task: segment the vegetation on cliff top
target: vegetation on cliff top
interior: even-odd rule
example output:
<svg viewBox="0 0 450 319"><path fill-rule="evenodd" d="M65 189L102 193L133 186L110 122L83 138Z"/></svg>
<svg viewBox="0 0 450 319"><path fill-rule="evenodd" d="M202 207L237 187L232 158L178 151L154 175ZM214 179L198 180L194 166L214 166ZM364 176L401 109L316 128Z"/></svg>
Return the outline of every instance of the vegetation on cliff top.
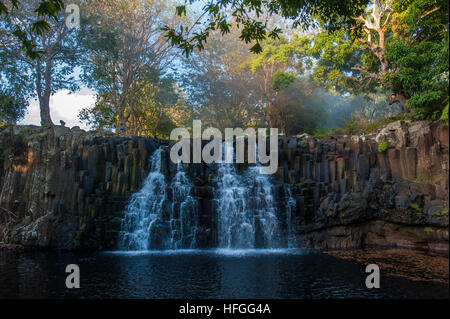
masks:
<svg viewBox="0 0 450 319"><path fill-rule="evenodd" d="M110 1L88 0L81 3L81 19L79 28L70 29L65 22L64 2L38 0L28 1L10 0L1 2L0 41L0 122L6 123L16 122L22 118L30 100L38 98L42 125L51 126L50 99L57 90L66 89L74 93L81 87L90 87L97 95L96 104L82 110L78 118L94 128L129 132L133 134L166 137L174 127L184 126L193 119L201 119L208 125L219 127L277 127L289 135L307 132L322 136L334 129L343 129L348 133L373 130L379 121L397 116L413 119L448 119L448 69L449 65L448 34L448 1L436 0L268 1L244 1L214 0L204 4L201 13L195 12L195 0L189 0L184 4L152 0Z"/></svg>

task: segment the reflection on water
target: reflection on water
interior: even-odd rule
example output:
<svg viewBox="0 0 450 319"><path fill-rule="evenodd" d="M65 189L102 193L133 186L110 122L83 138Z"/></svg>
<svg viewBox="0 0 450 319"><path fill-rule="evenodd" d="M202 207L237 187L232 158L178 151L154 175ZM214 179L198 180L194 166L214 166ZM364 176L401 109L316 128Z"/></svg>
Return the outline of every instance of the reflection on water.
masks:
<svg viewBox="0 0 450 319"><path fill-rule="evenodd" d="M0 252L0 298L196 298L449 298L448 285L448 258L405 250L373 251L379 253L377 260L376 254L369 258L368 252L356 251L341 256L305 250L284 249L264 250L238 250L223 249L210 251L194 250L86 253L50 252ZM365 266L374 260L378 262L381 270L381 288L369 290L365 287ZM81 290L68 290L65 286L65 266L72 263L79 264L81 272ZM433 267L446 261L447 268Z"/></svg>
<svg viewBox="0 0 450 319"><path fill-rule="evenodd" d="M405 278L416 281L434 281L449 285L449 259L445 256L433 253L425 253L417 250L391 249L382 250L378 249L365 249L363 250L335 251L326 252L330 255L348 260L355 260L363 264L376 264L387 274Z"/></svg>

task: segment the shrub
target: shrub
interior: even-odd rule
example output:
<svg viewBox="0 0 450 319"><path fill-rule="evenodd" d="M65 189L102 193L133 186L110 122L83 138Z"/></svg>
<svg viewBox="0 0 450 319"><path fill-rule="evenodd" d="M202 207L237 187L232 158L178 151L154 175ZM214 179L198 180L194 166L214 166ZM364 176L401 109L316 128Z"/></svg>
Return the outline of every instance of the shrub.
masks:
<svg viewBox="0 0 450 319"><path fill-rule="evenodd" d="M378 152L385 152L388 148L388 142L387 144L386 140L383 140L379 143L378 148Z"/></svg>

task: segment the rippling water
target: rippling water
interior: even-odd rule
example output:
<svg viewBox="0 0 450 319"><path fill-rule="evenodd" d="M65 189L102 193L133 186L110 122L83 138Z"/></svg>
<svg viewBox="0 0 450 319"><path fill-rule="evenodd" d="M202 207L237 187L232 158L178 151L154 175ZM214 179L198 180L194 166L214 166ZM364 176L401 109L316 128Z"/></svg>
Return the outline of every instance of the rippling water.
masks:
<svg viewBox="0 0 450 319"><path fill-rule="evenodd" d="M438 256L404 250L374 251L374 257L370 257L371 251L355 251L351 254L326 254L308 250L283 249L265 250L242 250L221 249L209 250L143 251L88 253L50 252L0 252L0 298L7 298L449 298L448 257ZM365 286L365 265L374 260L380 263L381 275L381 288L368 290ZM81 274L81 289L69 290L65 287L65 268L67 264L79 264Z"/></svg>

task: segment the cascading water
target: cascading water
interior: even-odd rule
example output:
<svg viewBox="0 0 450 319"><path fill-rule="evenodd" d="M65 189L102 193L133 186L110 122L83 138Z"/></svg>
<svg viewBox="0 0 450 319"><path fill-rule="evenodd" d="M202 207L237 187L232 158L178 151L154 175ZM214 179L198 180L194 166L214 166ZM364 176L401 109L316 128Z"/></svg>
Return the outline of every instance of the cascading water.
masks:
<svg viewBox="0 0 450 319"><path fill-rule="evenodd" d="M287 240L288 248L291 248L296 247L296 237L294 233L292 228L293 220L293 212L296 206L296 202L293 196L292 197L292 192L290 188L285 186L284 188L285 196L286 217L287 235Z"/></svg>
<svg viewBox="0 0 450 319"><path fill-rule="evenodd" d="M196 248L196 239L198 228L198 203L190 194L192 186L182 167L181 162L178 162L177 172L173 179L171 186L173 199L172 204L170 225L171 231L171 249L190 248Z"/></svg>
<svg viewBox="0 0 450 319"><path fill-rule="evenodd" d="M218 176L218 192L219 196L218 201L218 232L219 246L228 248L232 247L247 248L254 248L255 230L254 220L247 208L247 202L246 195L247 191L246 187L237 173L234 164L223 162L219 163ZM225 152L232 152L231 148L227 147L224 143Z"/></svg>
<svg viewBox="0 0 450 319"><path fill-rule="evenodd" d="M166 197L166 184L164 175L161 172L161 155L163 151L161 148L154 152L150 160L151 164L151 170L145 181L141 190L133 194L125 212L122 224L119 240L119 248L126 250L148 250L150 242L150 235L153 225L160 216L163 204Z"/></svg>
<svg viewBox="0 0 450 319"><path fill-rule="evenodd" d="M151 170L140 191L132 195L123 218L119 241L119 248L125 250L171 249L190 248L195 248L196 241L198 214L198 205L196 200L190 196L191 185L180 163L171 184L167 185L165 178L161 171L161 160L163 149L159 148L151 157ZM169 205L169 192L171 196L170 201L172 205Z"/></svg>
<svg viewBox="0 0 450 319"><path fill-rule="evenodd" d="M274 200L272 193L272 185L266 175L260 174L260 166L255 166L248 168L244 174L239 175L234 164L230 163L220 162L218 172L218 232L219 246L222 248L255 248L260 247L273 248L279 246L279 229ZM225 142L223 145L225 155L227 152L230 159L234 157L233 149L229 143Z"/></svg>
<svg viewBox="0 0 450 319"><path fill-rule="evenodd" d="M199 223L199 206L196 197L191 196L192 185L180 162L178 163L177 172L170 182L166 181L166 177L161 171L163 149L159 148L151 157L151 170L144 182L143 187L137 193L133 194L126 209L119 238L119 249L126 250L172 249L197 248L197 240L201 235ZM243 171L238 172L236 164L223 162L218 163L216 196L218 217L217 222L217 231L218 247L223 248L237 248L242 249L286 247L286 240L288 248L294 246L294 236L291 227L293 208L295 204L289 189L285 190L286 198L286 220L279 220L277 210L273 192L273 187L269 175L261 174L259 165L250 166ZM223 146L226 159L235 157L233 146L225 141ZM287 233L285 237L281 237L281 225L285 223L287 227ZM202 212L208 214L213 212Z"/></svg>

